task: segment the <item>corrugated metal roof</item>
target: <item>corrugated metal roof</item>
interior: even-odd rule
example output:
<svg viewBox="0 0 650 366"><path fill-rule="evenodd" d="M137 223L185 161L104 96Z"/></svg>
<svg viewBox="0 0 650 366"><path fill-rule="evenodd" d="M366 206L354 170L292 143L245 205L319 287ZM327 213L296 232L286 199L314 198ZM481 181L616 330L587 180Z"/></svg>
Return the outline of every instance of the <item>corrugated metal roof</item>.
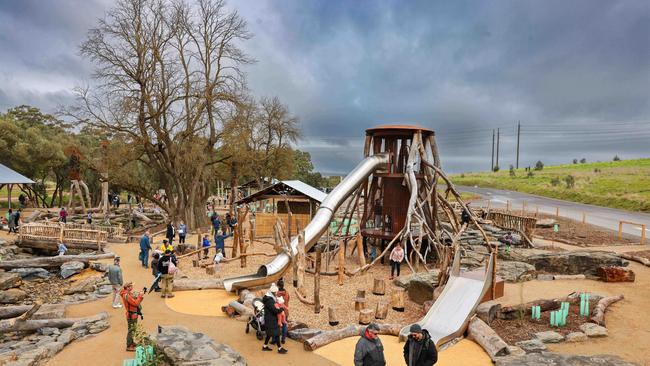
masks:
<svg viewBox="0 0 650 366"><path fill-rule="evenodd" d="M290 180L288 181L281 181L286 185L300 192L321 203L325 198L328 195L318 189L298 180Z"/></svg>
<svg viewBox="0 0 650 366"><path fill-rule="evenodd" d="M320 203L324 200L327 194L301 181L295 180L291 180L287 181L281 181L252 194L249 196L237 201L238 204L251 202L259 200L264 196L275 195L279 196L292 193L294 191Z"/></svg>
<svg viewBox="0 0 650 366"><path fill-rule="evenodd" d="M0 184L34 184L35 182L28 178L13 170L2 164L0 164Z"/></svg>

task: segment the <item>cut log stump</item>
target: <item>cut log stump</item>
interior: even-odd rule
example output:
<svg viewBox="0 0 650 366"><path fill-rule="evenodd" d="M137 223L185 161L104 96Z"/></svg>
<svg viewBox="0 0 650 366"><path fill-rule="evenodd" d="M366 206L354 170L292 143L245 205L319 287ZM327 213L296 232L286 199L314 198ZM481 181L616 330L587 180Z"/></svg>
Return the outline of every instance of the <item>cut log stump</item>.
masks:
<svg viewBox="0 0 650 366"><path fill-rule="evenodd" d="M374 279L373 290L373 294L382 296L385 295L386 282L385 279L380 279L376 278Z"/></svg>
<svg viewBox="0 0 650 366"><path fill-rule="evenodd" d="M376 306L375 313L375 318L378 319L386 319L388 312L388 303L384 301L379 301Z"/></svg>
<svg viewBox="0 0 650 366"><path fill-rule="evenodd" d="M394 311L403 312L405 308L405 296L406 290L402 288L398 288L393 290L391 298L391 305Z"/></svg>
<svg viewBox="0 0 650 366"><path fill-rule="evenodd" d="M207 266L206 269L206 274L209 275L215 275L215 267L213 266Z"/></svg>
<svg viewBox="0 0 650 366"><path fill-rule="evenodd" d="M355 301L355 311L359 311L365 309L366 307L366 299L364 298L356 298Z"/></svg>
<svg viewBox="0 0 650 366"><path fill-rule="evenodd" d="M328 306L328 311L329 325L331 326L335 326L339 324L339 318L335 307L331 306L329 308Z"/></svg>
<svg viewBox="0 0 650 366"><path fill-rule="evenodd" d="M369 324L372 320L374 311L371 309L361 309L359 313L359 324L365 325Z"/></svg>

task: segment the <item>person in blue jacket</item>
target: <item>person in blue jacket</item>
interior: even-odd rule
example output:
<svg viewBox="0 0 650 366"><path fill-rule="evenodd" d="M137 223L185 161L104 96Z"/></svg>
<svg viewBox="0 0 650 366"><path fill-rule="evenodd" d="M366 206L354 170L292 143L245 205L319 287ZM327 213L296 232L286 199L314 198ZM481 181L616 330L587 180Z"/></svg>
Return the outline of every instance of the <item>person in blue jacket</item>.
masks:
<svg viewBox="0 0 650 366"><path fill-rule="evenodd" d="M207 259L208 257L210 242L208 234L205 234L202 241L202 245L204 257L204 259Z"/></svg>
<svg viewBox="0 0 650 366"><path fill-rule="evenodd" d="M148 268L148 256L149 250L153 249L152 248L150 242L150 234L148 230L142 235L140 242L140 259L143 267Z"/></svg>
<svg viewBox="0 0 650 366"><path fill-rule="evenodd" d="M234 234L231 234L233 233L224 235L222 231L218 229L217 233L214 238L216 249L221 249L225 259L225 239Z"/></svg>

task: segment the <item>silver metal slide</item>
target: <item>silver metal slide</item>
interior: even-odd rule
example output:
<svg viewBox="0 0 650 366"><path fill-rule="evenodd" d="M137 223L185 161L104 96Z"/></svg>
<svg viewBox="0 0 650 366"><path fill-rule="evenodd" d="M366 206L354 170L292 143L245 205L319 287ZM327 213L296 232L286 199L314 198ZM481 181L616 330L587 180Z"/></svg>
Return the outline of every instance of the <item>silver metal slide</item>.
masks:
<svg viewBox="0 0 650 366"><path fill-rule="evenodd" d="M342 203L349 197L364 180L377 169L389 162L389 154L377 154L364 159L340 182L324 200L311 221L305 228L305 250L308 251L316 243L329 226L334 214ZM223 281L224 286L227 291L235 291L241 289L260 286L276 281L282 276L291 263L291 257L288 253L284 252L277 255L271 262L261 266L255 274L229 278ZM290 249L294 256L297 252L298 240L296 236L290 243Z"/></svg>
<svg viewBox="0 0 650 366"><path fill-rule="evenodd" d="M416 323L430 333L432 340L439 346L463 334L476 308L492 285L492 276L494 263L492 255L486 267L486 272L479 278L471 278L460 273L460 250L456 250L450 277L445 287L440 295L423 319ZM399 339L404 340L409 334L410 325L402 328Z"/></svg>

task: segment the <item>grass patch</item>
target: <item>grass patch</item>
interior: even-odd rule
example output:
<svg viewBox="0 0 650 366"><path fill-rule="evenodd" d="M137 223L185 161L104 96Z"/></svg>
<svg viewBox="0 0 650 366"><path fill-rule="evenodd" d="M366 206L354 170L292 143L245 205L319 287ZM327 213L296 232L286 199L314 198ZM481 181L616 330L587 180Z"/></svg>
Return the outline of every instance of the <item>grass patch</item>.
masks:
<svg viewBox="0 0 650 366"><path fill-rule="evenodd" d="M540 171L532 170L532 176L524 169L514 169L514 176L506 169L495 173L487 172L465 173L452 176L453 183L461 185L485 187L517 191L548 197L614 208L645 212L650 212L650 158L609 162L547 166ZM569 176L573 177L573 187L568 187L567 180Z"/></svg>

